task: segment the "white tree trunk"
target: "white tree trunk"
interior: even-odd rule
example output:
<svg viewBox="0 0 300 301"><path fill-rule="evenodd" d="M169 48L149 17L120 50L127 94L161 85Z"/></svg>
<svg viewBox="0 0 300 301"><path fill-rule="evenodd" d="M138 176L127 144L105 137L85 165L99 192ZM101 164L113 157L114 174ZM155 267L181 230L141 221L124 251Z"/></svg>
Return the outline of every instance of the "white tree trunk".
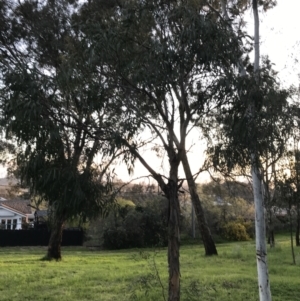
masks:
<svg viewBox="0 0 300 301"><path fill-rule="evenodd" d="M253 7L254 25L254 50L255 54L254 61L254 71L257 75L258 77L258 74L260 67L260 47L259 42L260 44L259 29L259 16L258 11L257 0L252 0L253 2ZM257 80L258 82L258 78L257 77Z"/></svg>
<svg viewBox="0 0 300 301"><path fill-rule="evenodd" d="M262 179L260 171L258 167L258 160L255 148L251 155L251 172L253 185L253 189L255 209L255 222L256 244L256 251L257 269L258 275L259 297L260 301L270 301L272 300L268 273L267 258L266 240L265 229L265 221L264 208L262 188ZM253 13L254 17L254 51L255 55L254 64L254 72L256 77L256 81L259 86L259 62L260 56L259 33L259 20L257 0L252 0ZM253 116L255 114L254 109L252 112Z"/></svg>
<svg viewBox="0 0 300 301"><path fill-rule="evenodd" d="M265 216L264 212L265 210L263 201L262 186L262 180L260 172L256 165L256 159L254 153L252 156L252 162L251 173L253 184L253 189L255 208L255 222L256 244L256 249L257 271L258 275L259 297L259 301L271 301L272 299L271 294L267 263L267 249L266 244L265 221Z"/></svg>

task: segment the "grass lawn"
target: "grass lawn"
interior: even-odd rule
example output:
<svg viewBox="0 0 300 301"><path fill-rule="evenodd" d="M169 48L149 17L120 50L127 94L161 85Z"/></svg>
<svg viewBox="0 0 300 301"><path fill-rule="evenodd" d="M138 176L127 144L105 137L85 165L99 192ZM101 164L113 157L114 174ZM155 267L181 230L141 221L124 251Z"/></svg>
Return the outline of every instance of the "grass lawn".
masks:
<svg viewBox="0 0 300 301"><path fill-rule="evenodd" d="M166 293L167 283L167 272L166 253L165 249L155 251L150 249L146 250L98 251L81 248L63 248L63 260L59 262L51 262L41 261L40 258L45 255L46 249L41 247L16 247L14 248L0 248L0 300L15 301L49 301L120 300L163 300L163 292L156 273L158 273ZM256 273L255 248L254 242L246 242L242 243L230 243L217 245L219 256L205 257L203 247L198 245L182 246L181 251L181 268L182 300L187 301L191 300L250 301L258 300ZM287 238L281 237L276 248L269 251L269 269L273 301L291 301L300 300L300 248L296 248L297 266L292 265L290 246Z"/></svg>

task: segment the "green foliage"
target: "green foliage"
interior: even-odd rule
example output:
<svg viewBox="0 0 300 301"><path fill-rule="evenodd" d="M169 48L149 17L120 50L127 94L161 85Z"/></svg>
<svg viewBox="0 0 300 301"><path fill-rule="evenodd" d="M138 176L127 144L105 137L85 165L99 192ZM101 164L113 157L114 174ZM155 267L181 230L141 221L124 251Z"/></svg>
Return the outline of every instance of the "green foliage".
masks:
<svg viewBox="0 0 300 301"><path fill-rule="evenodd" d="M128 240L126 230L121 227L116 227L112 228L105 228L103 233L104 247L108 249L122 249L133 247L139 246L139 245L138 241L134 246L135 242L131 247L130 242L128 242Z"/></svg>
<svg viewBox="0 0 300 301"><path fill-rule="evenodd" d="M128 206L131 207L135 207L135 205L133 201L127 199L121 198L117 198L117 200L116 201L119 206L124 207Z"/></svg>
<svg viewBox="0 0 300 301"><path fill-rule="evenodd" d="M292 89L283 89L277 80L275 72L269 59L264 57L260 70L259 77L259 85L257 85L256 78L251 70L246 76L240 76L235 79L235 91L232 91L226 96L231 97L231 102L216 109L215 117L216 115L215 123L217 126L215 130L215 135L213 140L208 137L210 144L208 150L209 159L215 167L227 174L234 168L245 168L251 164L251 152L256 152L258 158L263 158L268 154L274 154L276 158L280 158L283 154L289 136L293 127L293 120L290 116L291 112L291 107L288 100L292 93ZM208 135L212 134L210 129Z"/></svg>
<svg viewBox="0 0 300 301"><path fill-rule="evenodd" d="M163 211L156 210L155 206L151 206L150 202L143 206L129 207L131 206L120 207L117 212L111 213L107 221L103 234L103 246L108 249L118 249L138 247L151 247L161 245L165 245L167 241L167 224L164 217L165 213L163 209Z"/></svg>
<svg viewBox="0 0 300 301"><path fill-rule="evenodd" d="M245 227L247 235L252 239L254 236L254 225L253 223L255 215L253 202L250 201L252 196L251 191L247 184L231 181L222 181L218 182L210 182L199 186L198 189L212 232L214 234L224 239L228 239L224 236L223 229L224 225L232 222L241 224ZM229 238L235 240L237 238Z"/></svg>
<svg viewBox="0 0 300 301"><path fill-rule="evenodd" d="M236 221L232 222L229 222L225 224L222 228L222 233L225 238L232 241L245 241L250 240L250 236L248 234L245 226L243 223Z"/></svg>
<svg viewBox="0 0 300 301"><path fill-rule="evenodd" d="M55 215L65 220L79 216L83 219L94 216L100 213L106 215L115 200L109 196L111 190L111 183L109 177L105 178L107 170L106 158L109 166L121 145L113 139L112 128L122 125L121 110L114 106L111 100L113 93L109 86L105 84L102 72L96 69L95 60L101 61L99 57L93 54L87 43L78 30L78 25L72 16L77 7L76 1L68 4L64 1L45 1L39 5L29 0L10 5L9 1L1 1L1 8L4 12L1 16L7 28L6 32L1 31L1 39L3 43L3 58L0 62L1 79L0 108L1 114L0 125L6 134L6 138L13 143L17 143L18 147L15 151L15 169L23 184L30 188L31 195L46 201ZM103 160L100 168L93 163L95 156L101 152ZM130 127L126 123L126 130L122 128L125 135L129 136ZM131 158L125 156L125 160L131 163ZM96 134L95 126L99 130ZM0 145L1 150L5 147Z"/></svg>

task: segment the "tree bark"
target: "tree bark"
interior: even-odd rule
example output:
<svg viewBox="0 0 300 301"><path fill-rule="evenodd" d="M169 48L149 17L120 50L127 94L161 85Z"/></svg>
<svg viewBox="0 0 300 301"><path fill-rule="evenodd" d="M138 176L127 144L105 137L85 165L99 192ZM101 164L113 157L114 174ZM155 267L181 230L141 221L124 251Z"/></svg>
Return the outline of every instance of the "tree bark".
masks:
<svg viewBox="0 0 300 301"><path fill-rule="evenodd" d="M180 248L179 225L179 213L180 211L179 206L178 193L177 182L170 180L167 186L169 197L169 209L168 232L168 262L169 274L168 301L180 301L180 271L179 252Z"/></svg>
<svg viewBox="0 0 300 301"><path fill-rule="evenodd" d="M216 247L206 220L205 214L198 195L196 186L195 181L192 175L186 152L182 152L182 162L187 181L192 201L194 207L197 219L205 250L205 255L209 256L212 255L218 255Z"/></svg>
<svg viewBox="0 0 300 301"><path fill-rule="evenodd" d="M267 252L265 236L265 219L264 212L263 197L261 185L262 181L260 173L258 168L256 164L256 159L254 155L252 155L252 165L251 172L253 184L253 189L255 208L255 222L256 244L256 256L258 277L259 295L260 301L272 301L271 295L269 279L267 263Z"/></svg>
<svg viewBox="0 0 300 301"><path fill-rule="evenodd" d="M295 265L296 264L294 248L293 239L293 225L292 212L292 208L291 201L289 198L289 209L288 213L289 213L290 231L290 236L291 248L293 264Z"/></svg>
<svg viewBox="0 0 300 301"><path fill-rule="evenodd" d="M161 175L155 172L145 160L129 143L125 141L126 146L134 153L141 163L151 174L158 184L168 200L169 204L168 225L168 270L169 274L168 301L180 301L180 263L179 259L180 249L180 226L179 222L180 208L178 196L178 168L180 160L180 156L173 150L173 142L169 140L169 145L165 148L167 151L170 164L170 168L168 184L165 183Z"/></svg>
<svg viewBox="0 0 300 301"><path fill-rule="evenodd" d="M272 212L271 208L268 208L268 219L267 217L268 223L268 242L271 248L275 247L275 241L274 230L273 219Z"/></svg>
<svg viewBox="0 0 300 301"><path fill-rule="evenodd" d="M268 243L272 249L273 248L275 247L275 240L274 229L272 228L271 227L268 231Z"/></svg>
<svg viewBox="0 0 300 301"><path fill-rule="evenodd" d="M262 187L262 177L259 170L257 153L256 152L256 141L254 141L254 145L250 148L251 160L251 173L253 185L253 189L255 209L255 222L256 244L256 256L258 277L259 295L260 301L272 301L268 271L267 260L267 253L265 236L265 220ZM256 79L256 83L259 87L260 52L259 37L259 17L257 0L252 0L252 4L254 20L254 51L255 55L254 60L254 75ZM255 113L252 108L252 119ZM254 108L254 102L250 105Z"/></svg>
<svg viewBox="0 0 300 301"><path fill-rule="evenodd" d="M298 204L297 202L297 214L296 229L296 236L295 238L296 242L296 246L300 246L300 215L299 200L297 200Z"/></svg>
<svg viewBox="0 0 300 301"><path fill-rule="evenodd" d="M175 152L169 150L170 172L168 184L161 187L168 199L169 203L168 230L168 264L169 276L168 297L168 301L180 301L180 263L179 259L180 245L180 227L179 223L180 219L180 206L178 196L178 170L179 162L178 157Z"/></svg>
<svg viewBox="0 0 300 301"><path fill-rule="evenodd" d="M59 219L55 218L55 220L52 226L51 233L48 246L47 254L45 258L48 260L52 260L54 259L57 261L61 260L61 246L63 230L63 226L65 221L61 218Z"/></svg>
<svg viewBox="0 0 300 301"><path fill-rule="evenodd" d="M300 199L299 201L300 194L299 196L300 188L300 176L299 171L300 173L299 166L300 168L299 155L299 151L298 147L299 143L298 139L294 137L294 146L295 152L294 150L295 156L295 166L296 186L296 193L295 197L296 205L296 231L295 238L296 246L300 246Z"/></svg>

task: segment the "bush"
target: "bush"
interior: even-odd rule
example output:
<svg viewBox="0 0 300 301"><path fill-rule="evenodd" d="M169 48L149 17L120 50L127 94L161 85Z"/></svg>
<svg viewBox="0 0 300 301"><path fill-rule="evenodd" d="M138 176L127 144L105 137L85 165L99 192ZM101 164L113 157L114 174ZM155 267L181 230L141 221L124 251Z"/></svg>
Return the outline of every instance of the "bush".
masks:
<svg viewBox="0 0 300 301"><path fill-rule="evenodd" d="M103 246L108 249L121 249L126 248L127 244L127 237L125 229L121 228L122 227L119 227L115 228L108 228L104 229L103 236L104 245Z"/></svg>
<svg viewBox="0 0 300 301"><path fill-rule="evenodd" d="M224 237L225 238L232 241L245 241L250 240L250 237L248 233L247 232L245 225L243 223L236 221L232 221L234 222L229 222L225 224L222 228L222 233Z"/></svg>
<svg viewBox="0 0 300 301"><path fill-rule="evenodd" d="M165 213L164 210L158 210L158 208L149 202L142 206L119 208L119 211L111 214L104 228L103 237L103 247L109 249L115 249L159 246L165 246L167 242L167 228L166 221L164 217Z"/></svg>
<svg viewBox="0 0 300 301"><path fill-rule="evenodd" d="M243 224L245 228L247 233L252 240L255 236L255 227L254 222L248 221L242 221L241 224L242 222L242 226Z"/></svg>

